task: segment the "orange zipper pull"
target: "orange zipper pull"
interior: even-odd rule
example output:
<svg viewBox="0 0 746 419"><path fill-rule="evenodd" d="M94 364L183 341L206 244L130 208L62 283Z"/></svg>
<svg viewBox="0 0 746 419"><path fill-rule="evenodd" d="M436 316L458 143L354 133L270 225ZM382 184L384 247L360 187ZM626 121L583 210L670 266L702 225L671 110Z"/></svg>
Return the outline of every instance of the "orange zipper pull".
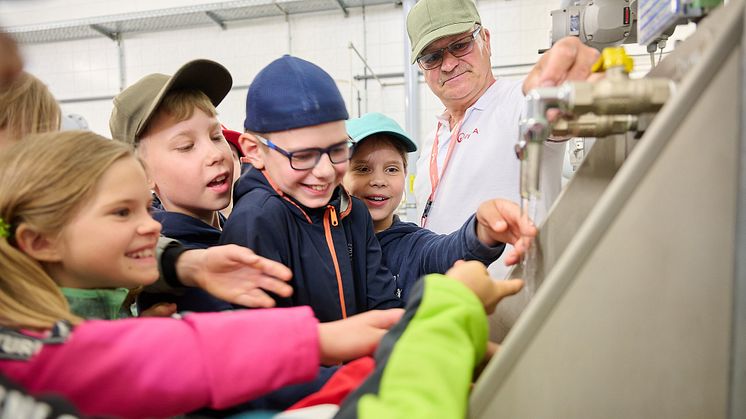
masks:
<svg viewBox="0 0 746 419"><path fill-rule="evenodd" d="M338 221L335 208L331 205L329 205L327 206L330 212L330 214L331 222L332 226L338 226Z"/></svg>

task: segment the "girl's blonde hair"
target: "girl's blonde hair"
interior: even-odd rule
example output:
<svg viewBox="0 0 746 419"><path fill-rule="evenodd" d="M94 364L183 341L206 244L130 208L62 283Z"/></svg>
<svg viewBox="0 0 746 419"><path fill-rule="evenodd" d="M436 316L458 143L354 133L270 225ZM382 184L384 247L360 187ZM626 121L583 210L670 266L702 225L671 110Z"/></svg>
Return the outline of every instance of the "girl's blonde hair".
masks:
<svg viewBox="0 0 746 419"><path fill-rule="evenodd" d="M8 234L0 238L0 324L15 328L48 329L58 320L67 320L76 325L81 319L70 312L68 304L57 285L38 262L17 247L14 236L17 227L23 222L40 232L54 236L59 233L94 192L98 181L112 164L121 159L132 155L131 149L123 143L112 141L88 131L68 131L33 135L14 145L0 155L0 217L7 226Z"/></svg>
<svg viewBox="0 0 746 419"><path fill-rule="evenodd" d="M6 129L8 138L18 140L29 134L57 131L60 126L61 113L59 105L44 83L29 73L23 72L5 89L0 90L0 129Z"/></svg>

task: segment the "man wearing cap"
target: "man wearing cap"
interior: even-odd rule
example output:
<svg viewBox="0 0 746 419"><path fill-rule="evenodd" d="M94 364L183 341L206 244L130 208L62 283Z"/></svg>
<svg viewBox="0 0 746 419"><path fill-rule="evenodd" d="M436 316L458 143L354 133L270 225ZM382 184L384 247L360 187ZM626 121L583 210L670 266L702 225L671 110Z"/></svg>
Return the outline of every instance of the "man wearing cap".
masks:
<svg viewBox="0 0 746 419"><path fill-rule="evenodd" d="M427 84L447 109L437 117L436 129L423 138L415 183L415 194L422 225L438 233L449 233L458 229L483 201L494 198L503 198L519 202L519 162L514 152L526 92L540 85L553 85L570 78L586 78L599 53L581 44L577 38L568 38L560 41L540 59L524 81L495 79L491 69L490 31L481 25L482 21L472 0L420 0L412 9L407 18L407 27L412 49L412 58L422 70ZM543 196L538 205L538 223L559 193L564 144L547 142L542 161L542 181ZM490 267L492 274L501 278L508 270L499 260Z"/></svg>

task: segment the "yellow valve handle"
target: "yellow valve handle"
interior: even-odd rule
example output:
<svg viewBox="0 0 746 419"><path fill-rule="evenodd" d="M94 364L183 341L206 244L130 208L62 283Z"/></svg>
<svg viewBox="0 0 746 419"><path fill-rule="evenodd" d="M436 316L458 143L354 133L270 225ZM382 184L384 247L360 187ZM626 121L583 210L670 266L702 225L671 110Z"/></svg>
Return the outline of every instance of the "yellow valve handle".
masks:
<svg viewBox="0 0 746 419"><path fill-rule="evenodd" d="M633 68L633 59L627 55L624 47L609 47L603 49L601 55L592 68L592 72L603 72L612 67L623 67L626 73L630 73Z"/></svg>

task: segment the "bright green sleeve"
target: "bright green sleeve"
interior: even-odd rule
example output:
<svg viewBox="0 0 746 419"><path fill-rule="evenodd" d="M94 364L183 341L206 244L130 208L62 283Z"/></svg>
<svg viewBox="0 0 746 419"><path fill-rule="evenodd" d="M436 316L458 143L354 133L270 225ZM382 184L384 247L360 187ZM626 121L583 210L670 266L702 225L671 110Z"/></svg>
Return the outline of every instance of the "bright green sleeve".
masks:
<svg viewBox="0 0 746 419"><path fill-rule="evenodd" d="M466 416L469 391L475 365L484 357L488 334L487 319L481 301L464 285L443 275L431 274L419 281L413 290L403 318L384 338L376 353L376 368L373 374L354 392L348 397L335 418L462 418Z"/></svg>

